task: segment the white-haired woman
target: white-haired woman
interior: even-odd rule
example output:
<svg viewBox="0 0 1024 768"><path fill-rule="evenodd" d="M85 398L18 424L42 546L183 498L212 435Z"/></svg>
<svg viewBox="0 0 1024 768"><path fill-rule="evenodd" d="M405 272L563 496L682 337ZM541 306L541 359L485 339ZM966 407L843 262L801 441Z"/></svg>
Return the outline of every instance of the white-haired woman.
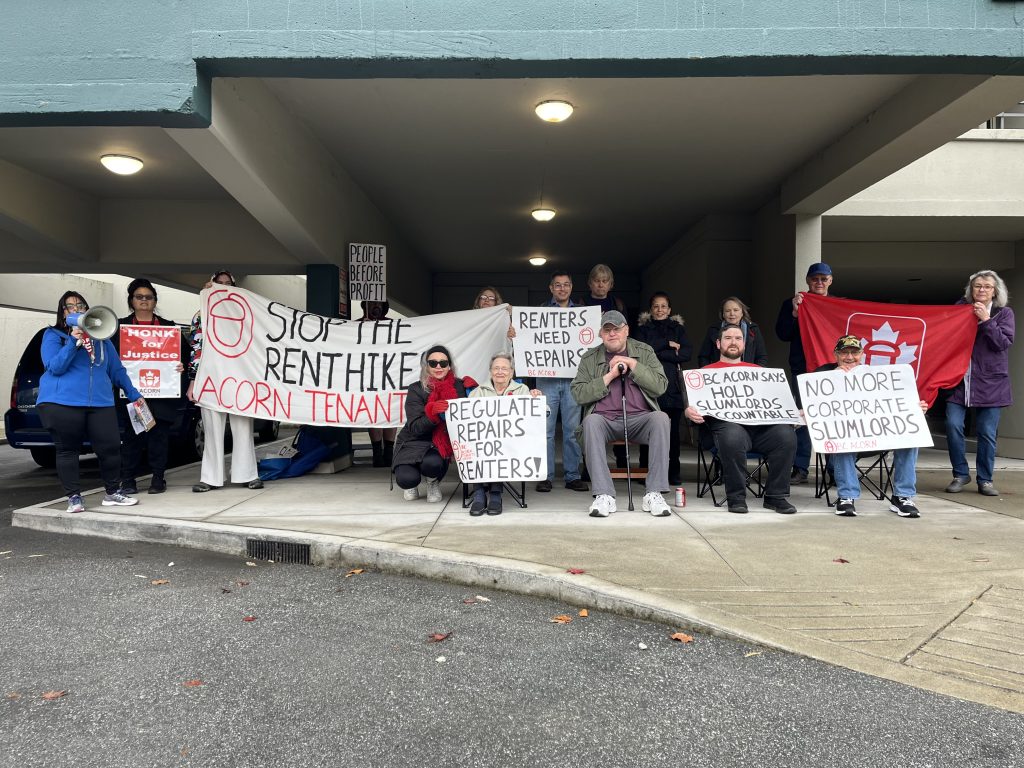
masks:
<svg viewBox="0 0 1024 768"><path fill-rule="evenodd" d="M499 352L492 356L489 368L490 377L488 381L481 384L469 394L471 398L493 396L542 396L540 390L531 389L524 384L513 380L514 366L512 356L504 352ZM481 516L485 512L489 515L497 515L502 513L502 482L476 484L469 512L470 516Z"/></svg>
<svg viewBox="0 0 1024 768"><path fill-rule="evenodd" d="M987 496L998 496L993 480L997 430L1002 407L1012 405L1012 391L1009 373L1009 350L1014 341L1015 329L1014 313L1007 303L1009 298L1005 282L993 270L982 270L970 276L963 296L957 303L971 305L978 322L977 331L969 366L963 380L953 389L946 406L947 444L954 478L945 490L950 493L959 493L971 480L966 454L964 434L967 410L973 410L977 440L976 477L978 492Z"/></svg>

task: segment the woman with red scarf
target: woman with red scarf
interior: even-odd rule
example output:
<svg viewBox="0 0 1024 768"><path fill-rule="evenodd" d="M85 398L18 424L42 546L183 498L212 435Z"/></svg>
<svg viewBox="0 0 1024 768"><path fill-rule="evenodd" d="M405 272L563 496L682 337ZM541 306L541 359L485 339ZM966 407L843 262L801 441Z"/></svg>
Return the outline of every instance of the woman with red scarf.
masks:
<svg viewBox="0 0 1024 768"><path fill-rule="evenodd" d="M421 357L421 379L408 388L405 401L406 423L397 437L394 453L393 471L396 483L403 489L405 500L419 499L418 487L422 479L426 480L428 502L435 503L443 500L439 485L446 473L453 453L445 422L448 400L467 396L466 390L477 385L471 378L458 378L455 374L451 355L446 347L436 344Z"/></svg>

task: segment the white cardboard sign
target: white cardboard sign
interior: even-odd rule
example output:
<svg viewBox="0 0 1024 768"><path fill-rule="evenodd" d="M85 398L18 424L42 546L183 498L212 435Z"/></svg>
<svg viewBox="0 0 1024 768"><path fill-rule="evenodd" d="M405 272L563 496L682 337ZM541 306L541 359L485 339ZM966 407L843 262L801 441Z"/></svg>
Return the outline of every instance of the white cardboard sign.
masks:
<svg viewBox="0 0 1024 768"><path fill-rule="evenodd" d="M736 423L752 425L777 424L803 424L784 370L736 365L718 368L704 368L686 371L684 377L689 403L703 416Z"/></svg>
<svg viewBox="0 0 1024 768"><path fill-rule="evenodd" d="M798 381L811 441L815 451L831 454L932 446L933 442L922 410L913 370L909 364L879 366L860 365L848 372L838 370L798 375Z"/></svg>
<svg viewBox="0 0 1024 768"><path fill-rule="evenodd" d="M462 398L449 401L446 423L461 481L467 483L478 483L516 481L541 481L547 478L546 454L546 400L542 397L519 396L515 397L479 397Z"/></svg>
<svg viewBox="0 0 1024 768"><path fill-rule="evenodd" d="M349 266L348 270L349 286L348 304L353 308L358 301L377 301L382 302L387 300L386 287L386 246L377 244L349 243Z"/></svg>
<svg viewBox="0 0 1024 768"><path fill-rule="evenodd" d="M566 307L512 307L512 321L516 334L513 344L517 375L545 378L575 378L581 356L600 342L599 336L601 311L600 306Z"/></svg>

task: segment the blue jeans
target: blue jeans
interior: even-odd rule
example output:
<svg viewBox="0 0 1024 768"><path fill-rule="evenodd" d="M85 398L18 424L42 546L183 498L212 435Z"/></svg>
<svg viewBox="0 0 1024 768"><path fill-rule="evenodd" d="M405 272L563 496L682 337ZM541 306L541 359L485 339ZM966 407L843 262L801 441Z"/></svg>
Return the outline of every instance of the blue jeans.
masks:
<svg viewBox="0 0 1024 768"><path fill-rule="evenodd" d="M575 437L575 432L580 423L581 409L573 397L570 390L571 379L537 378L537 387L544 395L548 407L547 422L547 480L553 482L555 474L555 450L557 421L560 411L562 420L563 458L563 466L565 483L580 479L581 451Z"/></svg>
<svg viewBox="0 0 1024 768"><path fill-rule="evenodd" d="M895 496L911 498L916 495L916 466L919 450L918 447L893 450L893 492ZM857 453L852 453L831 454L832 464L839 498L856 499L860 497L860 485L858 472L856 467Z"/></svg>
<svg viewBox="0 0 1024 768"><path fill-rule="evenodd" d="M977 482L991 482L993 478L996 449L996 435L1001 412L1001 407L974 407L977 440L976 475ZM967 408L963 405L947 402L946 409L946 431L949 457L955 477L970 478L970 469L966 458L965 433L965 423Z"/></svg>

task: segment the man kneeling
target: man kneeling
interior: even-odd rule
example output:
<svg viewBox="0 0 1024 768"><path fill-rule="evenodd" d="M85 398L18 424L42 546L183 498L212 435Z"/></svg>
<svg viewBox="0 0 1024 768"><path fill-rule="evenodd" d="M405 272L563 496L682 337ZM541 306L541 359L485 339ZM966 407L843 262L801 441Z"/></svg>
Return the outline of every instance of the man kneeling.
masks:
<svg viewBox="0 0 1024 768"><path fill-rule="evenodd" d="M785 424L755 425L735 423L710 417L705 418L695 407L689 406L684 412L687 418L698 424L705 424L713 435L722 467L729 513L747 513L746 494L746 473L747 453L753 451L762 454L768 462L768 476L763 505L781 514L793 514L797 510L788 500L790 489L790 472L797 445L795 432L792 426ZM732 365L748 367L761 367L742 361L744 349L744 334L740 326L728 325L721 329L716 343L720 353L720 361L704 367L709 369L722 368Z"/></svg>
<svg viewBox="0 0 1024 768"><path fill-rule="evenodd" d="M590 517L607 517L616 510L615 491L608 466L606 445L609 441L622 438L626 427L631 442L648 444L649 464L642 509L655 516L668 516L671 512L661 492L669 490L667 479L670 432L670 418L658 408L657 399L667 389L667 380L662 366L650 345L628 338L629 328L622 313L611 309L602 315L600 337L604 343L588 351L581 358L576 376L571 385L571 393L578 404L584 408L584 415L577 433L589 470L594 501L590 507ZM623 386L626 401L623 407ZM623 423L623 410L627 419Z"/></svg>

